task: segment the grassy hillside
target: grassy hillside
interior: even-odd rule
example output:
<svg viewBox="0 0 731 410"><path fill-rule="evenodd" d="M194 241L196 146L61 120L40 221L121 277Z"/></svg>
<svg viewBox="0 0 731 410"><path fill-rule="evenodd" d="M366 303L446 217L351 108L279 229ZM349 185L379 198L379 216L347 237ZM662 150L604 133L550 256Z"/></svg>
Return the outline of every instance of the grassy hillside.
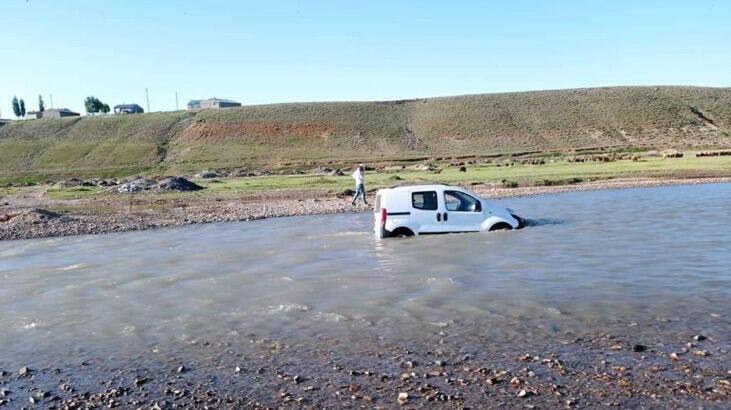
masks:
<svg viewBox="0 0 731 410"><path fill-rule="evenodd" d="M16 122L0 128L0 180L24 178L39 179L73 176L118 176L144 172L161 174L191 172L209 168L291 169L296 166L309 167L330 162L379 161L414 157L477 155L600 147L635 148L731 147L731 88L661 87L615 87L608 88L475 95L402 101L378 102L305 103L252 106L223 110L184 111L141 115L33 120Z"/></svg>

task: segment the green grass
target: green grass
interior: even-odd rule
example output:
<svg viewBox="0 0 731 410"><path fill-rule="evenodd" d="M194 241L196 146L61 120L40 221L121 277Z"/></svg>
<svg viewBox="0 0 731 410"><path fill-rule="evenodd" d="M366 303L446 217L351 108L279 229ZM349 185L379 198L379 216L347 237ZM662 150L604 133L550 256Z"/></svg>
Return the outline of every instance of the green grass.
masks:
<svg viewBox="0 0 731 410"><path fill-rule="evenodd" d="M458 167L448 167L437 174L424 171L405 170L392 172L367 173L367 188L379 188L408 183L440 183L468 185L472 183L486 183L499 182L504 179L516 181L521 185L543 185L545 180L570 183L572 178L578 178L584 180L607 179L622 177L645 176L651 177L664 176L681 176L700 173L708 175L731 175L731 157L696 158L691 156L680 159L647 158L640 162L625 160L613 162L570 163L563 161L542 165L486 166L477 166L469 167L466 173L459 172ZM326 176L267 176L262 177L223 179L218 182L207 180L195 181L211 192L252 192L282 189L328 189L339 190L352 187L352 178L348 176L334 177ZM396 174L401 180L391 179Z"/></svg>
<svg viewBox="0 0 731 410"><path fill-rule="evenodd" d="M633 177L676 177L707 176L731 176L731 156L698 158L692 155L688 155L680 159L665 159L658 157L646 157L639 162L624 160L613 162L570 163L563 160L543 165L520 165L498 167L494 165L468 166L466 173L459 172L458 167L446 167L439 174L426 171L404 170L389 172L368 172L366 180L368 190L403 184L440 183L468 186L475 183L498 183L505 181L503 185L508 186L513 183L519 186L572 184L583 181ZM168 193L163 195L173 197L177 196L255 193L279 190L325 190L336 193L354 186L351 176L289 175L287 176L272 176L194 180L206 190L193 193ZM54 187L48 189L47 194L51 199L70 199L112 194L106 193L104 189L96 187L76 187L70 188Z"/></svg>
<svg viewBox="0 0 731 410"><path fill-rule="evenodd" d="M52 187L46 190L46 196L51 199L57 199L61 200L68 199L74 199L92 195L96 195L105 192L103 188L93 186L95 187L70 187L66 188L62 187Z"/></svg>

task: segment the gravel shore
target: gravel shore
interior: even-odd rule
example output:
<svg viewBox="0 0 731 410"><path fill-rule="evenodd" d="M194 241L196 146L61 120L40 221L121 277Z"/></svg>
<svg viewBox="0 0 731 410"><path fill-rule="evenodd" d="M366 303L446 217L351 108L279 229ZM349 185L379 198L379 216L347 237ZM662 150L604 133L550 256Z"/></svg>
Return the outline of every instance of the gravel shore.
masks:
<svg viewBox="0 0 731 410"><path fill-rule="evenodd" d="M370 209L361 203L352 207L349 198L339 198L333 192L316 190L302 190L280 191L258 194L181 196L153 194L121 194L81 200L53 200L45 198L42 189L34 187L1 199L5 205L0 206L0 240L12 240L90 234L99 234L160 228L202 223L244 221L287 216L316 215L366 211ZM485 184L468 187L485 198L504 198L578 191L652 187L685 184L698 184L731 182L731 178L659 179L647 178L632 178L580 183L571 185L509 188Z"/></svg>
<svg viewBox="0 0 731 410"><path fill-rule="evenodd" d="M254 334L249 341L232 341L224 339L196 340L185 346L158 346L132 357L68 357L53 363L32 363L14 368L0 368L0 406L11 408L32 407L68 409L103 407L170 409L188 408L417 408L425 406L447 408L725 408L731 401L731 372L728 367L728 344L712 335L682 333L671 336L661 329L653 329L653 336L610 334L568 334L551 341L523 341L485 340L477 334L463 334L444 331L429 338L397 343L375 339L366 350L351 347L349 343L325 338L292 342L257 338Z"/></svg>

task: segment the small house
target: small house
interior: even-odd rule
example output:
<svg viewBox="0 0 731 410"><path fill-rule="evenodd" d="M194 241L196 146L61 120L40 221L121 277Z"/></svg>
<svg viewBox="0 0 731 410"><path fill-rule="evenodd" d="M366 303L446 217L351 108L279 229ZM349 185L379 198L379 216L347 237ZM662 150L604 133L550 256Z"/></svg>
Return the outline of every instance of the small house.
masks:
<svg viewBox="0 0 731 410"><path fill-rule="evenodd" d="M145 113L143 109L140 105L136 104L122 104L114 106L114 114L138 114Z"/></svg>
<svg viewBox="0 0 731 410"><path fill-rule="evenodd" d="M187 108L188 110L199 109L201 108L201 101L203 100L190 100L187 105Z"/></svg>
<svg viewBox="0 0 731 410"><path fill-rule="evenodd" d="M66 108L55 109L51 108L53 109L48 109L44 111L36 113L37 118L56 118L69 117L80 116L80 114L72 111Z"/></svg>
<svg viewBox="0 0 731 410"><path fill-rule="evenodd" d="M195 109L214 108L218 109L225 108L237 107L241 107L241 103L231 100L217 98L216 97L203 100L191 100L188 104L188 109Z"/></svg>

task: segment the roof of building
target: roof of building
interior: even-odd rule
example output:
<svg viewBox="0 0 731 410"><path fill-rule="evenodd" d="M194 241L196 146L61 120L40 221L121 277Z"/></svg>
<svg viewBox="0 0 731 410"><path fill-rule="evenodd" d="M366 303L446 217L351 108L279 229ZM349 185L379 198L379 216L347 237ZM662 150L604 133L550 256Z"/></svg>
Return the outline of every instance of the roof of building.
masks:
<svg viewBox="0 0 731 410"><path fill-rule="evenodd" d="M114 106L114 109L137 108L141 109L142 107L138 104L134 103L132 104L121 104Z"/></svg>
<svg viewBox="0 0 731 410"><path fill-rule="evenodd" d="M212 97L202 101L219 102L230 103L241 104L238 102L233 100L217 98L217 97Z"/></svg>
<svg viewBox="0 0 731 410"><path fill-rule="evenodd" d="M44 113L51 112L62 112L69 113L78 114L78 113L66 108L52 108L44 110Z"/></svg>

